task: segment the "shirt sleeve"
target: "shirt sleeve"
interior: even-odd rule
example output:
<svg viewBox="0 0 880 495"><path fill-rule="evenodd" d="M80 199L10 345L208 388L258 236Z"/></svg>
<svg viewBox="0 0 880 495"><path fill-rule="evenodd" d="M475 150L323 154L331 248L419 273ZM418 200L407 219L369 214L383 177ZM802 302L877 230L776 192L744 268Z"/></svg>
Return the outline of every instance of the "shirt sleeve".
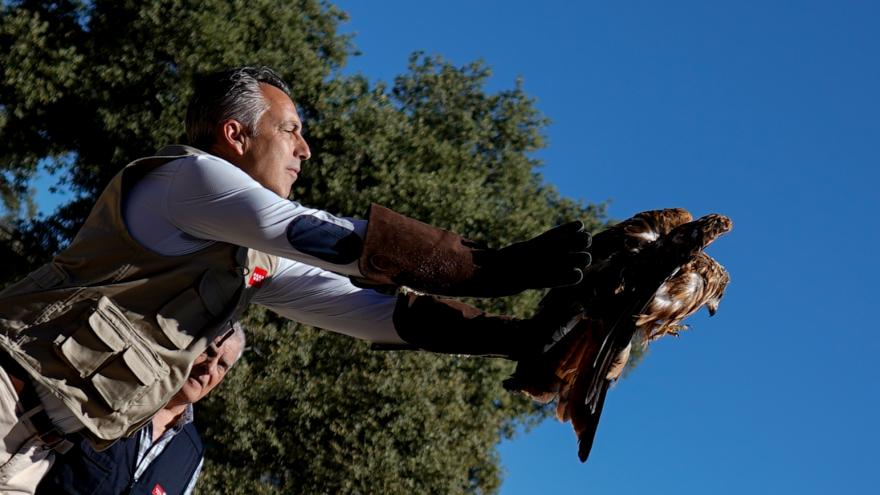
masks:
<svg viewBox="0 0 880 495"><path fill-rule="evenodd" d="M289 319L371 342L387 344L405 344L394 328L392 317L397 298L371 290L356 287L347 278L321 268L290 260L281 258L277 270L259 290L251 301L264 306Z"/></svg>
<svg viewBox="0 0 880 495"><path fill-rule="evenodd" d="M192 495L192 494L203 467L204 457L201 458L198 465L192 476L188 485L184 491L182 495Z"/></svg>
<svg viewBox="0 0 880 495"><path fill-rule="evenodd" d="M167 218L176 228L193 237L243 246L347 275L361 276L356 263L361 253L367 221L335 216L325 211L305 207L296 202L285 199L263 187L235 165L212 155L198 155L175 161L177 168L168 190L167 205Z"/></svg>

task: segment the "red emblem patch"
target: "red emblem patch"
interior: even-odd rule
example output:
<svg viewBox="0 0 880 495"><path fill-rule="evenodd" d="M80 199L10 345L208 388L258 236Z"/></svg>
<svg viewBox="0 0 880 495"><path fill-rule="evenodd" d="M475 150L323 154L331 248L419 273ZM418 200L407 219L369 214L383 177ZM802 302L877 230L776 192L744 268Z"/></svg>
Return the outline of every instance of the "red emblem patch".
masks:
<svg viewBox="0 0 880 495"><path fill-rule="evenodd" d="M161 485L157 483L153 488L151 492L151 495L167 495L166 491L165 490Z"/></svg>
<svg viewBox="0 0 880 495"><path fill-rule="evenodd" d="M248 282L248 286L258 288L261 286L263 281L269 273L263 268L258 266L253 269L254 270Z"/></svg>

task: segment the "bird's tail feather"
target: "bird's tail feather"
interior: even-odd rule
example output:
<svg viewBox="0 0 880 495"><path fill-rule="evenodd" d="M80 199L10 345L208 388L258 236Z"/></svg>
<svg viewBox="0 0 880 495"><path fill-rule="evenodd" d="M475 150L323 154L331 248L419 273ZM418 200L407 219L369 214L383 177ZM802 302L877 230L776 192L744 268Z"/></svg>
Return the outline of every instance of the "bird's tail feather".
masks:
<svg viewBox="0 0 880 495"><path fill-rule="evenodd" d="M608 381L601 390L597 398L596 406L583 420L579 417L578 419L572 418L572 422L578 439L578 456L581 462L586 462L590 454L603 408L608 388Z"/></svg>

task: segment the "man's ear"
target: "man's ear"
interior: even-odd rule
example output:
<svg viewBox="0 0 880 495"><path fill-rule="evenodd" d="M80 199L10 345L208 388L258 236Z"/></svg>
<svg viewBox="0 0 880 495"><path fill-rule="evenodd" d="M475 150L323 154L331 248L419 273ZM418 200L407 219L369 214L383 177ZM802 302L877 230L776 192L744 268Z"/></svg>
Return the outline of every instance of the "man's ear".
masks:
<svg viewBox="0 0 880 495"><path fill-rule="evenodd" d="M239 156L243 156L248 144L248 138L246 130L243 124L236 120L232 119L228 119L220 124L220 129L218 135L219 144L230 152Z"/></svg>

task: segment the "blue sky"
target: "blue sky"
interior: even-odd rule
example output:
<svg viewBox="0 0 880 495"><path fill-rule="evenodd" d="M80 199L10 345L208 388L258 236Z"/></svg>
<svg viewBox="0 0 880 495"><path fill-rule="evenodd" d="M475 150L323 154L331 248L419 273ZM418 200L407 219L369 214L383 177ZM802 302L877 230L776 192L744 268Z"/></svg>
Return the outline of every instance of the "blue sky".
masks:
<svg viewBox="0 0 880 495"><path fill-rule="evenodd" d="M646 209L681 206L698 215L716 211L733 217L735 230L710 248L710 253L728 268L733 280L716 318L692 317L692 331L655 345L643 363L610 393L590 461L583 466L577 461L575 437L569 426L551 420L499 447L506 472L502 495L562 492L600 494L866 493L876 491L873 470L878 459L880 347L876 321L878 264L872 255L878 244L880 137L880 3L865 1L811 2L658 2L654 1L578 2L473 1L411 2L337 2L352 18L342 29L357 33L354 41L363 54L350 60L346 70L389 82L405 69L408 54L416 50L442 55L459 65L481 58L493 69L490 90L510 88L517 77L553 124L546 130L549 147L536 155L545 161L544 178L569 197L593 201L611 200L609 214L620 219ZM58 199L40 194L41 205L49 211Z"/></svg>
<svg viewBox="0 0 880 495"><path fill-rule="evenodd" d="M814 2L523 2L447 2L337 2L352 18L343 30L356 33L355 43L363 54L350 60L347 70L388 82L404 70L409 53L416 50L442 55L459 65L481 58L494 70L490 89L510 88L517 76L553 123L547 130L549 147L537 155L544 160L543 176L566 196L592 201L611 199L610 214L618 219L646 209L681 205L699 215L716 211L733 217L735 230L709 249L734 278L717 316L691 318L692 331L654 346L645 361L610 393L590 462L577 462L575 436L568 426L549 421L499 448L506 471L502 495L560 492L632 494L863 493L876 491L874 472L880 435L879 340L876 321L878 264L872 255L878 243L880 139L880 3L864 1Z"/></svg>

